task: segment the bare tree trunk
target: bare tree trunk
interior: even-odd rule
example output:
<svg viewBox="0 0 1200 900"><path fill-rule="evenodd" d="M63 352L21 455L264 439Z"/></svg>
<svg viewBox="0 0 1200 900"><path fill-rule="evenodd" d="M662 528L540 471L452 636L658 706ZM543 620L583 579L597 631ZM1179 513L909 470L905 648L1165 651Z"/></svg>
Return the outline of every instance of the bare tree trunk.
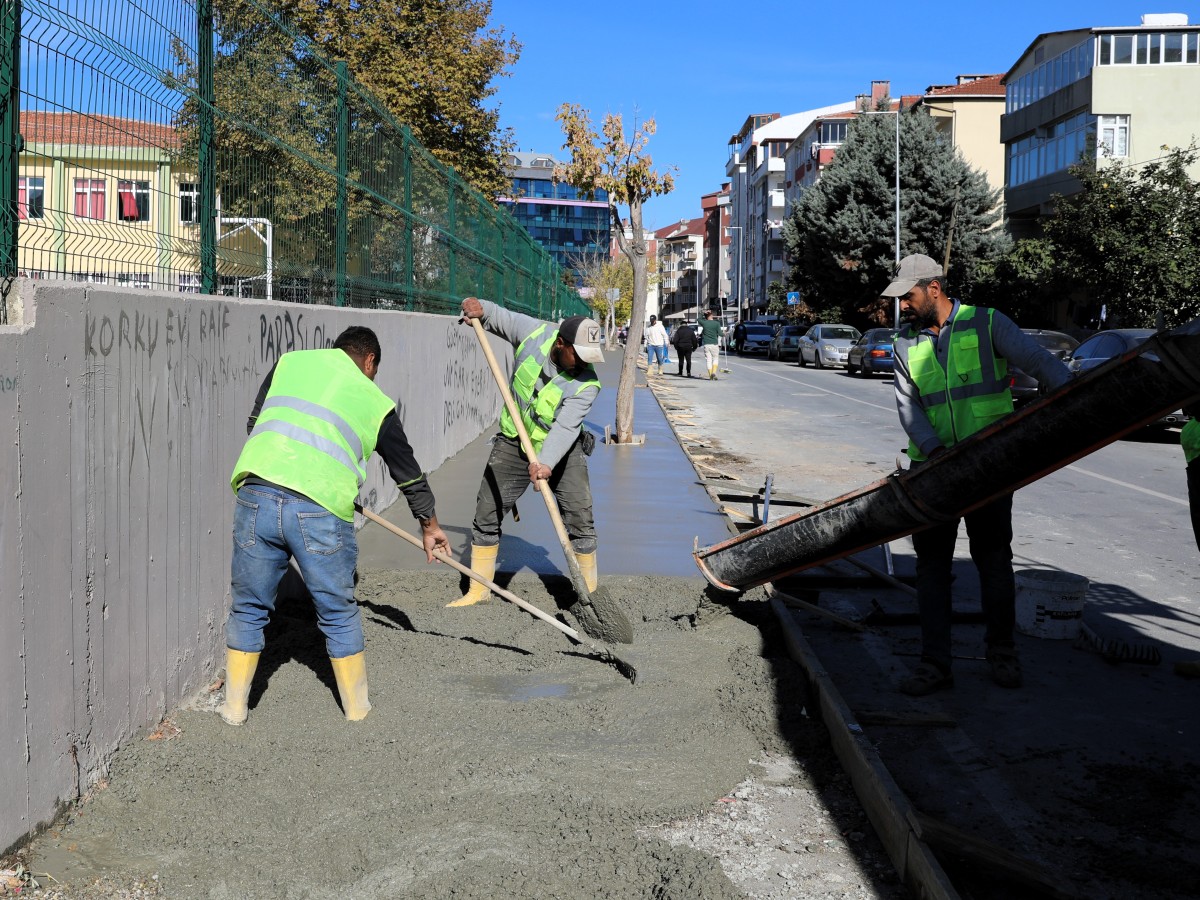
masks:
<svg viewBox="0 0 1200 900"><path fill-rule="evenodd" d="M647 250L642 228L642 208L640 200L633 198L629 204L631 233L630 239L626 239L623 225L615 206L610 207L621 252L629 259L633 270L633 295L630 327L619 375L616 404L616 439L618 443L631 443L633 439L633 411L636 382L636 362L640 351L645 319L647 276Z"/></svg>

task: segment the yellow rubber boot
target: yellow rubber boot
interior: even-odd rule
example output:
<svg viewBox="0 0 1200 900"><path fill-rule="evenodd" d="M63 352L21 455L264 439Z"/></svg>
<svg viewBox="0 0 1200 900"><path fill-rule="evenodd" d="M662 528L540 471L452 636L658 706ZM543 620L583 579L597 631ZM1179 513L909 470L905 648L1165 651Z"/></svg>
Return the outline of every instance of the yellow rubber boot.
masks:
<svg viewBox="0 0 1200 900"><path fill-rule="evenodd" d="M226 653L225 678L225 702L217 709L223 721L230 725L243 725L248 717L248 698L253 678L260 656L258 652L248 653L227 648Z"/></svg>
<svg viewBox="0 0 1200 900"><path fill-rule="evenodd" d="M498 554L499 544L489 546L472 545L470 566L473 571L489 580L494 580ZM472 580L466 594L460 599L447 604L447 607L465 607L490 599L490 593L489 589L477 581Z"/></svg>
<svg viewBox="0 0 1200 900"><path fill-rule="evenodd" d="M593 592L597 589L598 583L598 569L596 552L590 553L578 553L576 554L582 576L586 587L589 592Z"/></svg>
<svg viewBox="0 0 1200 900"><path fill-rule="evenodd" d="M335 678L346 719L350 721L359 721L366 717L371 708L368 698L368 687L365 664L365 651L342 658L331 658Z"/></svg>

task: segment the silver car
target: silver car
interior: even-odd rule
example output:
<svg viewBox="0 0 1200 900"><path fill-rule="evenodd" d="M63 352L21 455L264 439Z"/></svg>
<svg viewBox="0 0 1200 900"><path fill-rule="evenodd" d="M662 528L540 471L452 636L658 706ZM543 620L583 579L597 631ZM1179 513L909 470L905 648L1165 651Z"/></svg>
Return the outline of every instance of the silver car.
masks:
<svg viewBox="0 0 1200 900"><path fill-rule="evenodd" d="M862 336L857 328L843 324L822 324L813 326L798 341L798 365L804 368L810 360L818 368L829 366L846 366L849 349Z"/></svg>

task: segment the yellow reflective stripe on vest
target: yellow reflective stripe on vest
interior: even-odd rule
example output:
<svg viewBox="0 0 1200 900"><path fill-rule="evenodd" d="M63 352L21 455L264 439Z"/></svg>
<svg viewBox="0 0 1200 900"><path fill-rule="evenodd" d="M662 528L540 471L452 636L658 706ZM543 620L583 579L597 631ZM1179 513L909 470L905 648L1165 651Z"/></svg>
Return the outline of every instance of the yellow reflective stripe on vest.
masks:
<svg viewBox="0 0 1200 900"><path fill-rule="evenodd" d="M354 456L360 463L359 468L365 465L362 442L351 426L343 417L320 405L295 397L272 397L265 402L260 412L260 418L264 412L276 408L285 407L322 420L334 426L338 431ZM338 448L338 453L330 453L336 457L347 455Z"/></svg>
<svg viewBox="0 0 1200 900"><path fill-rule="evenodd" d="M337 443L286 421L273 420L258 423L250 434L251 438L266 433L279 434L299 443L307 445L333 458L352 472L360 488L366 479L365 460L361 459L355 460Z"/></svg>

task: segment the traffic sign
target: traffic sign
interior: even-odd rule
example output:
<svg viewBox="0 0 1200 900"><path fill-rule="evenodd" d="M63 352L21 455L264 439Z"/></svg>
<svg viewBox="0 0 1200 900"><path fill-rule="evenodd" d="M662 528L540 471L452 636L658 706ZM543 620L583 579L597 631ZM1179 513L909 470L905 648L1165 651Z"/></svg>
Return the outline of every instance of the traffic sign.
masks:
<svg viewBox="0 0 1200 900"><path fill-rule="evenodd" d="M788 305L797 305L800 301L800 292L796 291L791 291L787 293L787 301Z"/></svg>

